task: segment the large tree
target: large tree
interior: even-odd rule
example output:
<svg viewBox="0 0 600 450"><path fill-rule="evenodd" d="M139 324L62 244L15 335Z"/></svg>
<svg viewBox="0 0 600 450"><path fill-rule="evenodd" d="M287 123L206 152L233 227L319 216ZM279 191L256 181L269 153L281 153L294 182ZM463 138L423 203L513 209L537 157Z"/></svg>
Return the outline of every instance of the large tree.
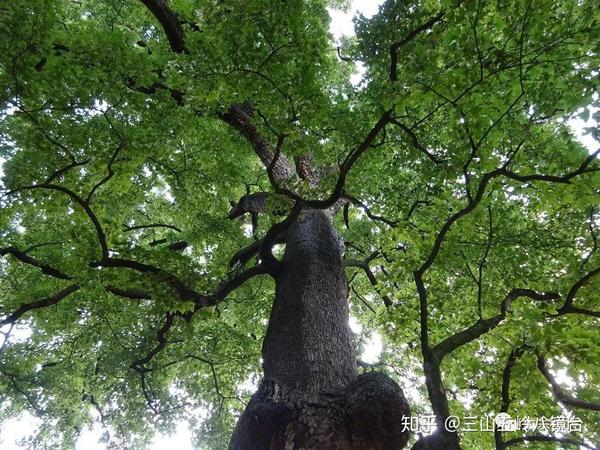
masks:
<svg viewBox="0 0 600 450"><path fill-rule="evenodd" d="M140 448L156 430L170 430L177 422L190 421L203 449L400 449L408 443L415 449L501 449L531 443L546 447L595 448L599 435L600 336L599 175L598 152L581 147L566 123L577 114L587 121L598 98L600 15L597 0L462 0L386 1L373 18L357 17L356 36L335 47L328 32L327 0L140 0L19 0L0 4L1 153L3 170L0 225L0 416L4 419L28 410L42 419L31 445L67 449L86 426L100 422L110 445ZM573 414L581 421L581 431L536 430L467 432L447 429L448 418L499 414L545 417ZM387 344L376 365L356 360L366 340L377 331ZM408 434L406 417L432 415L438 425L434 433ZM348 81L357 61L367 69L359 87ZM363 325L361 333L350 332L349 315Z"/></svg>

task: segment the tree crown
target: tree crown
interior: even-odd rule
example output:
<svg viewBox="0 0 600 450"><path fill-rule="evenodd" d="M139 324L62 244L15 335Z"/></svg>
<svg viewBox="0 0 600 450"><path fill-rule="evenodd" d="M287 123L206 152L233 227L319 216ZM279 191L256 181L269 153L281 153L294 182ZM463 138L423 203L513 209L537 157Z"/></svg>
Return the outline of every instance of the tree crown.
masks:
<svg viewBox="0 0 600 450"><path fill-rule="evenodd" d="M352 315L365 326L355 342L359 350L370 333L380 332L386 344L377 367L396 377L408 392L414 414L439 413L444 394L451 413L462 417L504 411L520 417L558 416L566 406L583 420L583 434L553 437L589 445L598 440L599 335L598 150L587 151L575 138L567 122L576 115L588 122L598 102L600 15L595 0L518 0L499 2L450 0L386 1L375 16L356 18L356 36L332 46L326 0L195 2L154 0L17 1L0 7L1 153L3 168L0 226L0 375L0 417L7 418L26 410L44 418L35 440L49 447L69 445L83 428L96 420L106 427L106 442L138 446L147 441L151 430L170 430L179 419L191 422L203 447L221 447L260 374L260 348L273 296L268 258L279 258L275 231L301 208L343 206L334 221L346 244ZM446 391L431 398L423 381L423 354L436 363ZM464 448L490 448L494 433L463 433ZM538 439L531 433L507 433L499 439L511 445ZM358 88L348 81L358 60L367 70Z"/></svg>

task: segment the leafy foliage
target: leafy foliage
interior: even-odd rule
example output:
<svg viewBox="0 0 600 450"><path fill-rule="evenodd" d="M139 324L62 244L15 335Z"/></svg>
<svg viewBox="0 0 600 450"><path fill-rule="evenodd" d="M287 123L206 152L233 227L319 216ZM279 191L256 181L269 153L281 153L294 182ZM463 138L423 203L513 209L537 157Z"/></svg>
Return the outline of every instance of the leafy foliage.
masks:
<svg viewBox="0 0 600 450"><path fill-rule="evenodd" d="M145 5L162 2L125 0L81 1L18 0L0 7L1 154L3 169L0 227L0 321L3 338L0 354L0 416L3 420L28 410L44 419L33 441L48 448L67 448L86 425L100 421L112 446L143 446L155 430L171 430L179 420L190 421L203 448L223 448L260 372L260 347L274 293L272 281L252 264L229 265L232 255L265 235L296 204L319 206L315 201L349 200L346 219L335 217L347 246L348 269L352 313L363 325L363 335L356 335L358 349L370 333L379 332L386 343L378 368L397 378L410 399L414 413L442 415L446 401L452 414L465 417L507 410L512 416L553 416L567 408L582 419L584 431L568 437L590 446L600 442L598 409L571 404L554 391L538 365L541 359L570 382L562 394L587 402L599 401L600 287L598 244L600 171L597 160L574 137L566 121L579 115L584 121L597 120L600 11L593 0L514 0L498 2L444 0L386 1L376 16L356 19L357 37L345 41L342 61L329 39L326 0L170 1L168 6L185 36L183 48ZM317 188L297 177L276 184L241 134L224 119L231 106L252 102L257 133L291 160L310 153L321 177ZM258 191L274 193L254 231L248 218L229 220L229 202ZM524 434L462 433L463 448L492 448ZM348 81L354 65L345 59L364 62L367 71L359 88ZM436 374L424 372L423 358L441 375L446 391L427 393ZM508 388L505 367L514 355Z"/></svg>

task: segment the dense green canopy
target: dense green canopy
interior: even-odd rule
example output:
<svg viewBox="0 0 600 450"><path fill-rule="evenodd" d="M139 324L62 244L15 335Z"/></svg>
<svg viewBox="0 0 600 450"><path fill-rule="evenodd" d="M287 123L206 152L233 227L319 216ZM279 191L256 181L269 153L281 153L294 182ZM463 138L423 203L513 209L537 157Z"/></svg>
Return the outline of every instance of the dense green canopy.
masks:
<svg viewBox="0 0 600 450"><path fill-rule="evenodd" d="M451 413L463 418L506 411L513 416L550 417L573 412L583 423L581 433L540 432L556 440L600 443L600 345L599 166L596 155L581 147L566 122L577 114L587 121L597 104L600 60L600 10L596 0L386 1L376 16L356 19L357 35L336 48L328 34L327 0L171 0L167 8L184 36L153 12L152 5L167 5L161 0L17 0L0 4L0 156L4 162L0 206L0 420L29 411L44 421L34 438L40 448L65 448L93 421L101 422L112 445L139 447L157 430L168 430L183 419L191 422L201 448L223 448L261 372L260 349L273 296L273 280L254 270L252 261L230 267L231 257L284 218L294 201L350 199L335 221L346 242L352 314L364 327L356 336L357 354L370 334L378 332L386 344L376 369L388 372L405 389L415 415L433 411L423 377L422 345L431 346L438 358ZM231 106L252 104L254 125L270 146L290 160L310 153L323 178L317 190L294 176L285 184L274 184L246 138L226 120ZM276 192L254 230L249 218L229 219L230 202L259 191ZM461 433L464 448L492 449L494 432ZM359 87L349 82L356 61L363 62L367 71ZM538 432L505 432L502 438L520 445ZM557 448L557 442L540 443L539 448Z"/></svg>

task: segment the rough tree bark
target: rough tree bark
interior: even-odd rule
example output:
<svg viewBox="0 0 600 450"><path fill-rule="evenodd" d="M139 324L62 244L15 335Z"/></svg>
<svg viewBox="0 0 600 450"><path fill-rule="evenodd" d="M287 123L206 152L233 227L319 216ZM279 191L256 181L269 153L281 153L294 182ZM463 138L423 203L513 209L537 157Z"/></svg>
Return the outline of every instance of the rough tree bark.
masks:
<svg viewBox="0 0 600 450"><path fill-rule="evenodd" d="M276 276L276 294L262 351L264 378L238 423L230 443L230 450L292 450L309 449L379 450L404 448L408 439L408 432L403 432L402 415L409 415L408 405L399 386L387 376L374 372L357 376L348 321L349 317L347 283L342 262L343 243L332 225L330 213L320 210L305 210L287 232L286 247L280 270Z"/></svg>

